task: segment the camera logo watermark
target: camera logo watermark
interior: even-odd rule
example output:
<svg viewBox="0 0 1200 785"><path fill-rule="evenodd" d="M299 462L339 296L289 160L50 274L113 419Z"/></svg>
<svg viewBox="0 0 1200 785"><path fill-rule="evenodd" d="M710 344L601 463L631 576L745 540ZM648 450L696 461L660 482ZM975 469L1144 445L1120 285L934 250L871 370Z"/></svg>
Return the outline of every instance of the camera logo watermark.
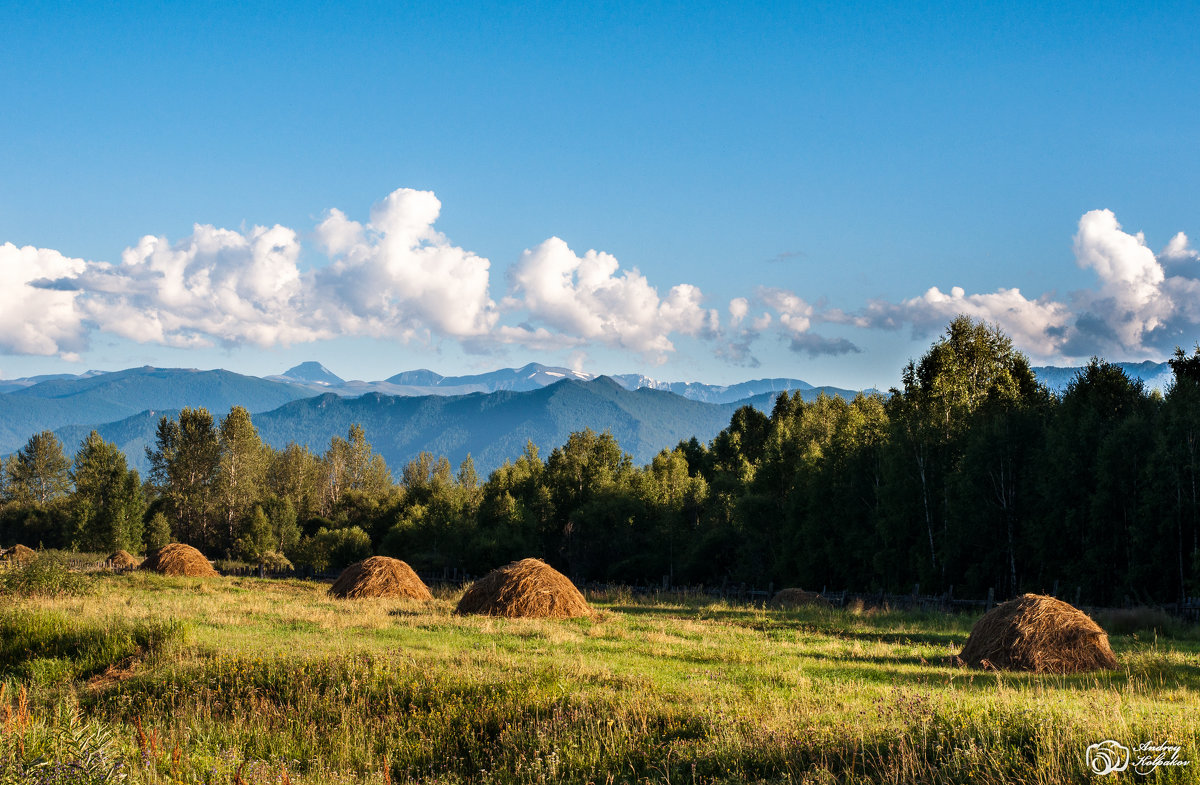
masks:
<svg viewBox="0 0 1200 785"><path fill-rule="evenodd" d="M1190 765L1190 760L1180 758L1181 746L1151 741L1143 742L1133 749L1114 740L1108 739L1088 746L1085 755L1086 764L1092 773L1098 776L1103 776L1130 770L1139 775L1147 775L1160 767L1185 767Z"/></svg>
<svg viewBox="0 0 1200 785"><path fill-rule="evenodd" d="M1128 747L1113 740L1105 740L1098 743L1092 744L1087 747L1085 757L1089 769L1095 774L1101 776L1127 770L1130 759L1130 751Z"/></svg>

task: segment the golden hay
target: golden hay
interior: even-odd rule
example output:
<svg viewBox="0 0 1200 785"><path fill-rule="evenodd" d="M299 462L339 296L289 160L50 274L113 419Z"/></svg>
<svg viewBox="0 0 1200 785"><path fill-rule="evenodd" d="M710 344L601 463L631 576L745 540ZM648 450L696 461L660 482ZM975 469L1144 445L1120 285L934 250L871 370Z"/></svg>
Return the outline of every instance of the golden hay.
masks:
<svg viewBox="0 0 1200 785"><path fill-rule="evenodd" d="M455 614L476 614L507 617L564 618L592 616L593 612L581 593L568 578L538 559L527 558L494 570L470 586L458 604Z"/></svg>
<svg viewBox="0 0 1200 785"><path fill-rule="evenodd" d="M782 608L792 608L806 606L821 606L826 607L830 606L829 601L816 592L810 592L797 588L785 588L776 593L772 599L771 605Z"/></svg>
<svg viewBox="0 0 1200 785"><path fill-rule="evenodd" d="M1060 674L1116 669L1118 664L1109 644L1107 634L1088 615L1067 603L1048 596L1026 594L1001 604L987 613L975 624L959 657L970 666Z"/></svg>
<svg viewBox="0 0 1200 785"><path fill-rule="evenodd" d="M37 559L37 552L30 548L21 544L18 544L6 550L0 551L0 557L21 565L29 564Z"/></svg>
<svg viewBox="0 0 1200 785"><path fill-rule="evenodd" d="M122 549L115 552L108 557L105 561L105 566L111 569L118 570L123 570L136 567L139 563L138 559L128 552Z"/></svg>
<svg viewBox="0 0 1200 785"><path fill-rule="evenodd" d="M192 577L218 577L219 573L214 569L209 561L196 549L191 546L179 543L171 543L148 553L138 569L153 571L164 575Z"/></svg>
<svg viewBox="0 0 1200 785"><path fill-rule="evenodd" d="M346 567L327 592L335 597L350 599L373 597L401 597L424 601L433 600L431 592L406 562L397 559L381 556L374 556Z"/></svg>

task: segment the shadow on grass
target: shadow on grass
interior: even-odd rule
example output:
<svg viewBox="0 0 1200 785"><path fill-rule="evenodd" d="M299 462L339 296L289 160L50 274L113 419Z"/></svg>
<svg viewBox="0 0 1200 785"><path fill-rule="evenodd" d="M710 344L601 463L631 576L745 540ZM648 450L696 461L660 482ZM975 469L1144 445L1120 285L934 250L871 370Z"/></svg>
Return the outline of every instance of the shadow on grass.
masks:
<svg viewBox="0 0 1200 785"><path fill-rule="evenodd" d="M891 645L927 645L947 648L952 645L959 649L965 642L968 633L962 632L907 632L903 633L854 630L838 630L828 632L831 636L846 640L854 640L870 643L877 643Z"/></svg>
<svg viewBox="0 0 1200 785"><path fill-rule="evenodd" d="M865 683L945 687L952 684L959 688L991 692L1001 688L1012 689L1052 689L1081 690L1123 688L1128 685L1131 677L1140 678L1140 674L1132 674L1124 670L1074 674L1040 674L1021 671L991 671L950 664L944 660L921 662L902 658L866 657L849 662L829 656L816 658L822 663L804 672L815 678L839 682L850 680ZM1190 666L1177 669L1175 684L1164 682L1163 687L1171 689L1177 686L1192 687L1198 674L1185 672L1200 670Z"/></svg>

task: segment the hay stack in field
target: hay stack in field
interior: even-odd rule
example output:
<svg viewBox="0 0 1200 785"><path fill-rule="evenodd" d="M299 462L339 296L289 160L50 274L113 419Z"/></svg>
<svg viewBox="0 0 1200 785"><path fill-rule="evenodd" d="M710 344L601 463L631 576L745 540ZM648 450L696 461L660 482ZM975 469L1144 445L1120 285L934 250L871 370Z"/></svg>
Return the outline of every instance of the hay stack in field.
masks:
<svg viewBox="0 0 1200 785"><path fill-rule="evenodd" d="M826 607L830 606L829 601L816 592L810 592L797 588L785 588L776 593L772 599L771 604L776 607L783 608L793 608L805 606L817 606Z"/></svg>
<svg viewBox="0 0 1200 785"><path fill-rule="evenodd" d="M122 549L115 552L106 559L105 564L108 568L116 570L123 570L133 568L137 566L139 562L135 557L128 552Z"/></svg>
<svg viewBox="0 0 1200 785"><path fill-rule="evenodd" d="M494 570L470 586L458 604L455 614L475 614L508 617L555 618L568 618L594 615L581 593L568 578L539 559L527 558Z"/></svg>
<svg viewBox="0 0 1200 785"><path fill-rule="evenodd" d="M1061 674L1113 669L1119 666L1109 644L1107 634L1088 615L1067 603L1048 596L1026 594L999 605L987 613L975 624L959 657L971 667L987 667L984 663L999 669Z"/></svg>
<svg viewBox="0 0 1200 785"><path fill-rule="evenodd" d="M171 543L148 553L138 569L151 571L170 576L199 577L218 577L219 575L208 560L196 549L191 546L179 543Z"/></svg>
<svg viewBox="0 0 1200 785"><path fill-rule="evenodd" d="M37 559L37 552L30 548L21 544L17 544L11 548L4 550L0 554L3 558L13 563L24 565L31 563Z"/></svg>
<svg viewBox="0 0 1200 785"><path fill-rule="evenodd" d="M429 590L407 563L397 559L380 556L374 556L346 567L327 593L335 597L350 599L377 597L400 597L425 601L434 599Z"/></svg>

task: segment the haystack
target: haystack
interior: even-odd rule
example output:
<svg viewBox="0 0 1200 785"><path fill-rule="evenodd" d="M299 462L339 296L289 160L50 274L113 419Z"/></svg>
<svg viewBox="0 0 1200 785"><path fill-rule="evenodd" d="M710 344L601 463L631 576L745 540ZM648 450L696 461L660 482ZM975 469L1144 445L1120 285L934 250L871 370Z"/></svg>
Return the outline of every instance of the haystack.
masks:
<svg viewBox="0 0 1200 785"><path fill-rule="evenodd" d="M196 549L191 546L179 543L170 543L147 554L139 569L153 571L164 575L192 577L218 577L219 575L208 560Z"/></svg>
<svg viewBox="0 0 1200 785"><path fill-rule="evenodd" d="M30 548L21 544L18 544L2 552L2 557L11 562L22 565L29 564L37 559L37 552Z"/></svg>
<svg viewBox="0 0 1200 785"><path fill-rule="evenodd" d="M407 563L397 559L380 556L375 556L348 566L329 589L329 594L340 598L353 599L375 597L400 597L425 601L433 599L429 590Z"/></svg>
<svg viewBox="0 0 1200 785"><path fill-rule="evenodd" d="M476 614L507 617L564 618L591 616L593 612L580 592L568 578L538 559L527 558L494 570L476 582L465 592L456 609L456 614Z"/></svg>
<svg viewBox="0 0 1200 785"><path fill-rule="evenodd" d="M807 606L815 606L828 607L831 603L818 593L805 591L798 588L785 588L776 593L772 599L771 605L781 608L793 608Z"/></svg>
<svg viewBox="0 0 1200 785"><path fill-rule="evenodd" d="M105 566L110 569L119 570L124 570L136 567L139 562L132 554L122 549L115 552L108 557L105 561Z"/></svg>
<svg viewBox="0 0 1200 785"><path fill-rule="evenodd" d="M999 605L987 613L975 624L959 657L973 667L993 667L999 669L1061 674L1113 669L1119 666L1109 644L1107 634L1088 615L1067 603L1048 596L1026 594Z"/></svg>

